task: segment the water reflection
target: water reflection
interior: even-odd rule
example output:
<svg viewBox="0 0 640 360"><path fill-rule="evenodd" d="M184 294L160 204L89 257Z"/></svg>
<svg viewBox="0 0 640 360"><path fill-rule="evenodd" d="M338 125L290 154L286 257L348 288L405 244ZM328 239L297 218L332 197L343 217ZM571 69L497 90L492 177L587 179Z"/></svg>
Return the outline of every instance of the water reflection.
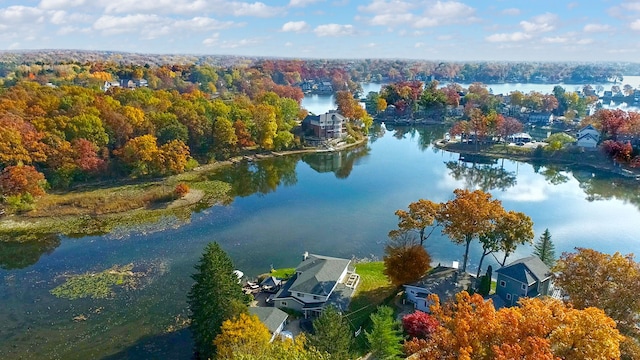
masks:
<svg viewBox="0 0 640 360"><path fill-rule="evenodd" d="M253 162L244 162L238 163L229 168L211 175L211 179L227 182L232 186L232 196L246 197L257 193L262 195L274 192L280 185L285 186L291 186L297 184L296 166L300 157L295 156L285 156Z"/></svg>
<svg viewBox="0 0 640 360"><path fill-rule="evenodd" d="M575 170L572 172L575 179L579 181L579 187L585 192L587 201L602 201L616 199L630 203L640 209L640 185L637 180L623 177L617 177L613 175L596 173L588 170Z"/></svg>
<svg viewBox="0 0 640 360"><path fill-rule="evenodd" d="M32 241L24 243L10 242L4 242L0 241L0 269L10 270L17 269L22 269L37 263L44 254L50 254L61 244L59 236L51 235L37 241Z"/></svg>
<svg viewBox="0 0 640 360"><path fill-rule="evenodd" d="M456 180L465 182L465 188L469 189L478 188L486 192L497 189L504 191L516 184L516 176L515 172L509 171L500 166L495 165L496 160L491 158L491 163L483 163L483 158L475 156L475 161L468 162L466 161L449 161L445 163L450 175Z"/></svg>
<svg viewBox="0 0 640 360"><path fill-rule="evenodd" d="M350 175L356 161L370 154L370 148L367 146L358 146L360 147L338 152L317 153L307 154L302 157L302 161L306 163L318 173L333 172L338 179L345 179Z"/></svg>

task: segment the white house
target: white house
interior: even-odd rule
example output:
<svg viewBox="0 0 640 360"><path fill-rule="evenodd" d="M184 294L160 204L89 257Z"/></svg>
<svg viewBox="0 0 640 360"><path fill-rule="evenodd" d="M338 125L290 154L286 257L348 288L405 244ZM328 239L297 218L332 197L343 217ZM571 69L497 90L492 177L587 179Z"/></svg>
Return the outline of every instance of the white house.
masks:
<svg viewBox="0 0 640 360"><path fill-rule="evenodd" d="M592 137L596 139L597 143L600 139L600 132L591 125L587 125L578 131L577 136L578 140L579 139L585 135L589 134L593 136Z"/></svg>
<svg viewBox="0 0 640 360"><path fill-rule="evenodd" d="M591 125L587 125L578 131L577 135L577 139L576 145L587 150L592 150L597 148L597 145L600 140L600 132Z"/></svg>
<svg viewBox="0 0 640 360"><path fill-rule="evenodd" d="M274 306L280 308L288 308L302 312L305 317L319 315L325 306L332 305L340 310L345 311L358 284L360 278L350 267L351 260L305 253L302 262L297 266L295 275L284 284L273 299Z"/></svg>

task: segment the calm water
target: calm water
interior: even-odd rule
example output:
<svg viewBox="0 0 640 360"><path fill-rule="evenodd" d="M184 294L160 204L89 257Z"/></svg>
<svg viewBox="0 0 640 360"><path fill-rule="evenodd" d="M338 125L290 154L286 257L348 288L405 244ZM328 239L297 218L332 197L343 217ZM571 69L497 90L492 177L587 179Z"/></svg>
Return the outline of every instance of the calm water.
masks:
<svg viewBox="0 0 640 360"><path fill-rule="evenodd" d="M490 164L469 164L458 161L458 155L431 148L431 141L441 137L445 129L436 127L384 129L377 128L367 146L341 153L283 157L250 164L239 164L212 177L233 182L236 198L231 205L213 207L193 215L189 223L163 231L71 239L50 239L43 247L0 244L0 359L58 358L62 359L111 358L190 358L188 332L171 333L172 327L187 316L186 295L191 285L189 275L208 241L218 241L233 259L237 267L253 277L271 268L296 266L304 251L342 257L381 257L387 232L396 226L395 211L422 197L440 202L450 199L455 188L482 188L501 200L505 209L525 212L534 220L536 237L549 227L558 254L578 246L589 247L605 252L639 252L640 240L636 235L640 216L640 190L636 182L580 169L556 169L505 160ZM114 265L133 263L140 269L153 269L140 290L118 291L113 299L71 301L54 297L48 292L61 282L61 275L104 270ZM425 245L437 264L461 260L464 250L436 232ZM474 245L470 255L470 269L476 268L480 249ZM530 255L531 247L523 246L510 259ZM87 318L83 321L73 321L79 314Z"/></svg>

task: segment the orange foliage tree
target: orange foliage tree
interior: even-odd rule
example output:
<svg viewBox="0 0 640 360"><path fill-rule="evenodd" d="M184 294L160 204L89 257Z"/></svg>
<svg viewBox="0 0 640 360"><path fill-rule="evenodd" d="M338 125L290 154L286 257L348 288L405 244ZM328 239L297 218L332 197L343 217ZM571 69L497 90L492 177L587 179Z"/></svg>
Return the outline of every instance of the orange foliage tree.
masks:
<svg viewBox="0 0 640 360"><path fill-rule="evenodd" d="M442 204L436 218L439 223L443 225L443 233L449 236L454 243L459 244L465 244L465 250L462 271L466 271L470 243L473 239L490 232L494 229L496 220L505 212L500 201L492 198L491 194L485 192L480 190L471 191L463 189L454 190L455 197L454 199Z"/></svg>
<svg viewBox="0 0 640 360"><path fill-rule="evenodd" d="M522 299L518 307L503 308L496 311L491 301L485 301L478 293L472 296L464 291L456 295L455 301L441 305L437 296L432 294L429 299L434 303L430 308L431 314L441 325L426 339L414 339L405 343L405 350L415 354L416 359L465 359L469 360L510 359L576 359L594 359L611 360L620 358L620 343L623 338L616 328L616 323L600 309L590 308L582 310L574 309L555 299Z"/></svg>
<svg viewBox="0 0 640 360"><path fill-rule="evenodd" d="M6 167L0 174L0 192L4 195L8 196L29 194L35 197L40 196L45 194L43 186L45 183L44 175L37 171L33 166L24 165Z"/></svg>

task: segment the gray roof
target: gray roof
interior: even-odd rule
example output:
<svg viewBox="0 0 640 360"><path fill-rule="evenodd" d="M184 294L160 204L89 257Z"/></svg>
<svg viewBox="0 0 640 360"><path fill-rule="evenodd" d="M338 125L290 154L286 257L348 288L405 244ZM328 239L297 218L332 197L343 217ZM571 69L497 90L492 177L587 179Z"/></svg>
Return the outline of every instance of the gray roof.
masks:
<svg viewBox="0 0 640 360"><path fill-rule="evenodd" d="M282 280L279 279L272 276L270 276L266 278L259 284L262 286L269 286L276 287L281 285L282 284Z"/></svg>
<svg viewBox="0 0 640 360"><path fill-rule="evenodd" d="M519 259L504 267L497 270L496 273L504 275L525 284L530 285L537 281L542 282L551 276L551 270L536 256L531 256L525 258Z"/></svg>
<svg viewBox="0 0 640 360"><path fill-rule="evenodd" d="M259 318L262 323L264 323L271 333L274 333L280 326L288 317L288 314L281 310L277 308L273 307L250 307L249 310L250 314L255 315Z"/></svg>
<svg viewBox="0 0 640 360"><path fill-rule="evenodd" d="M298 292L316 295L325 296L329 295L334 287L349 264L351 260L310 254L307 259L303 261L297 266L296 271L298 275L295 279L290 279L294 282L289 288L289 292Z"/></svg>
<svg viewBox="0 0 640 360"><path fill-rule="evenodd" d="M438 266L430 271L428 274L418 281L404 286L411 286L424 289L425 293L420 297L425 297L429 294L437 294L442 303L454 298L456 294L464 290L467 291L475 278L470 274L461 272L457 269L443 266Z"/></svg>

